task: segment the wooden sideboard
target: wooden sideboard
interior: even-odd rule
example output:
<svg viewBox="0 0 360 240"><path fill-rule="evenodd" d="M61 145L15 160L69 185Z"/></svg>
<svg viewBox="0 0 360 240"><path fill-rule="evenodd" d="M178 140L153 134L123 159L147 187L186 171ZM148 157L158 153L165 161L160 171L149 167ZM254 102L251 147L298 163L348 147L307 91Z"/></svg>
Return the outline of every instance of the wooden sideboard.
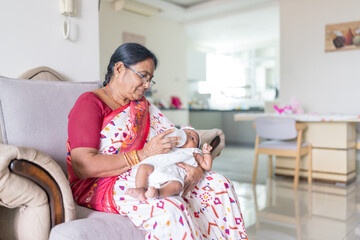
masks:
<svg viewBox="0 0 360 240"><path fill-rule="evenodd" d="M313 148L312 153L313 161L312 167L313 171L312 176L314 180L318 180L341 183L347 183L355 179L356 175L356 122L360 122L359 116L325 115L301 115L291 114L287 115L267 114L237 114L233 117L235 121L251 121L260 116L291 117L295 118L298 122L305 122L308 128L305 130L304 141L311 143ZM275 164L275 174L286 176L293 176L295 165L295 159L281 157L277 157ZM307 156L302 158L300 168L300 177L307 177Z"/></svg>

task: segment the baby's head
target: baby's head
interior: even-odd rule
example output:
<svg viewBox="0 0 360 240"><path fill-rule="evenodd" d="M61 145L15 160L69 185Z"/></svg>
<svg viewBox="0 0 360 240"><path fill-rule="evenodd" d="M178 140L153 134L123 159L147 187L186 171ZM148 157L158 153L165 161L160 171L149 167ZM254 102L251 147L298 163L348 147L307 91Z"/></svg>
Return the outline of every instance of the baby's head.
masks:
<svg viewBox="0 0 360 240"><path fill-rule="evenodd" d="M200 148L200 144L201 144L199 135L198 134L193 128L188 128L186 127L181 129L186 133L187 139L185 143L181 148Z"/></svg>

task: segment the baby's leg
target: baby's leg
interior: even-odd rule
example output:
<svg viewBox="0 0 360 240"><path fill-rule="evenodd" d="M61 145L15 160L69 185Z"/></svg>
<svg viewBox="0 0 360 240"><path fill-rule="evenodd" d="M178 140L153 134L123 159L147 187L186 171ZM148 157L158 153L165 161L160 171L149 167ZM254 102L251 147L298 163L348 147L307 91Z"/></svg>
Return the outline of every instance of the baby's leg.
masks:
<svg viewBox="0 0 360 240"><path fill-rule="evenodd" d="M166 197L179 195L183 187L183 185L178 181L170 181L162 187L158 189L157 189L153 187L149 187L145 194L145 196L148 198L161 197Z"/></svg>
<svg viewBox="0 0 360 240"><path fill-rule="evenodd" d="M136 176L135 180L136 188L129 188L125 193L141 201L147 200L146 199L145 192L147 191L148 183L148 179L149 175L153 172L154 168L152 165L147 164L143 164L139 166Z"/></svg>

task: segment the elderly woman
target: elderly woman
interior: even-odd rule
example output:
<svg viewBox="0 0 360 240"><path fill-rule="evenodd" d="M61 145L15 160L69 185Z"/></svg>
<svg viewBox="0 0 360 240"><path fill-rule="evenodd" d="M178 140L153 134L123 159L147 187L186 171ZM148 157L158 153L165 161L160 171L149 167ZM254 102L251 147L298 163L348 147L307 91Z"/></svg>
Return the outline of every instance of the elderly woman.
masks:
<svg viewBox="0 0 360 240"><path fill-rule="evenodd" d="M149 199L143 202L125 194L126 190L135 187L135 173L131 167L148 157L169 152L177 143L178 137L166 137L174 126L155 106L147 101L144 94L154 82L152 80L157 63L155 55L143 46L133 43L126 43L117 48L110 60L103 88L82 94L78 99L69 115L68 132L68 162L69 181L77 204L101 211L127 215L136 226L147 231L146 239L247 239L238 199L231 183L224 177L214 172L205 172L199 167L194 167L181 163L187 174L183 198L178 196L156 199Z"/></svg>

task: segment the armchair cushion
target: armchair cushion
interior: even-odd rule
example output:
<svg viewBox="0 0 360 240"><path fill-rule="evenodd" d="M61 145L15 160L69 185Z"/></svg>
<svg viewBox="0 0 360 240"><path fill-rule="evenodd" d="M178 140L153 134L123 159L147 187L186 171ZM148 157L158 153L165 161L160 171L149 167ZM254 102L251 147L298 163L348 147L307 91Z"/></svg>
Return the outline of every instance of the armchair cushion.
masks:
<svg viewBox="0 0 360 240"><path fill-rule="evenodd" d="M3 141L6 144L36 148L48 154L58 163L65 173L67 172L66 167L66 154L67 124L68 114L77 99L81 93L95 89L99 87L99 83L95 82L90 83L78 82L70 82L33 80L11 79L0 77L0 122Z"/></svg>
<svg viewBox="0 0 360 240"><path fill-rule="evenodd" d="M144 239L145 231L141 231L133 224L129 218L116 214L99 212L88 209L77 205L76 208L77 217L86 219L76 220L69 223L66 223L55 226L51 231L50 236L50 240L78 240L82 239L86 240L109 239L109 240L116 239L125 239L140 240Z"/></svg>
<svg viewBox="0 0 360 240"><path fill-rule="evenodd" d="M291 150L296 150L297 148L297 142L295 141L282 141L270 140L268 141L264 141L259 143L258 147L261 148L282 149ZM308 143L307 142L303 142L301 146L302 147L304 147L308 145Z"/></svg>

